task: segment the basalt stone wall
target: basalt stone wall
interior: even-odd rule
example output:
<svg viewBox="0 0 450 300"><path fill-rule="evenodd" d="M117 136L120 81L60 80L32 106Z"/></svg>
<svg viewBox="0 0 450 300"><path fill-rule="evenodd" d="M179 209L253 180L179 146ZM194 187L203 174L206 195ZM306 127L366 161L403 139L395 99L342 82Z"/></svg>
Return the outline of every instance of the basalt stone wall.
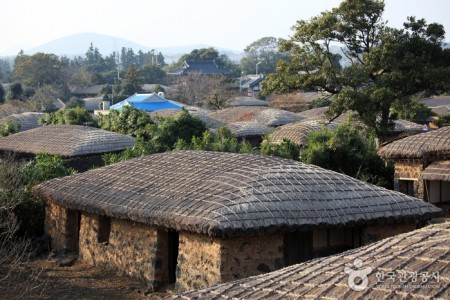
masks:
<svg viewBox="0 0 450 300"><path fill-rule="evenodd" d="M380 224L373 224L362 228L361 234L361 238L362 246L396 235L407 232L417 229L416 223L412 222L405 223Z"/></svg>
<svg viewBox="0 0 450 300"><path fill-rule="evenodd" d="M159 287L166 279L167 274L162 270L167 269L167 251L161 251L167 242L165 238L158 238L158 229L151 226L126 220L122 220L111 218L110 225L109 238L105 242L104 229L102 230L104 219L96 215L83 213L81 218L80 239L79 258L93 265L101 266L124 273L132 277L137 278L151 285L155 288Z"/></svg>
<svg viewBox="0 0 450 300"><path fill-rule="evenodd" d="M414 195L413 196L423 200L424 192L424 188L422 176L422 172L424 168L421 161L417 160L400 160L395 162L394 187L395 191L400 191L400 187L399 180L405 180L409 179L413 180Z"/></svg>
<svg viewBox="0 0 450 300"><path fill-rule="evenodd" d="M209 237L204 235L200 235L186 232L180 232L179 237L179 251L177 263L176 282L176 286L177 290L186 290L204 288L221 282L221 247L220 240Z"/></svg>
<svg viewBox="0 0 450 300"><path fill-rule="evenodd" d="M220 268L221 274L221 281L224 282L252 276L277 270L284 267L283 246L283 234L279 233L262 236L232 238L220 240L221 248L221 264Z"/></svg>
<svg viewBox="0 0 450 300"><path fill-rule="evenodd" d="M230 238L213 238L196 234L180 232L178 261L177 272L177 290L183 290L198 289L207 287L221 282L225 282L273 271L284 267L283 250L283 234L277 234L265 236Z"/></svg>
<svg viewBox="0 0 450 300"><path fill-rule="evenodd" d="M56 204L56 203L48 199L45 211L45 233L51 237L51 245L53 250L60 253L70 252L78 250L78 230L79 212L77 211L66 209Z"/></svg>

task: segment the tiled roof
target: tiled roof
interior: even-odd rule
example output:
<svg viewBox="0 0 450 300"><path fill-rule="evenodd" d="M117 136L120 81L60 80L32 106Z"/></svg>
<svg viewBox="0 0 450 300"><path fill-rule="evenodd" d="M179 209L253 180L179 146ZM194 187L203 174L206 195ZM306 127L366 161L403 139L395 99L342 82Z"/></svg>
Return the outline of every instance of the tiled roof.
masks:
<svg viewBox="0 0 450 300"><path fill-rule="evenodd" d="M176 151L145 156L67 177L51 180L34 187L35 196L50 198L63 207L165 227L216 236L251 235L275 231L328 226L337 226L425 219L435 216L441 210L430 204L413 197L366 183L336 172L286 159L257 155L199 151Z"/></svg>
<svg viewBox="0 0 450 300"><path fill-rule="evenodd" d="M185 74L193 73L210 74L224 74L228 73L228 71L219 67L215 62L214 60L210 60L208 61L185 61L183 66L179 68L169 71L168 74L180 74L178 75Z"/></svg>
<svg viewBox="0 0 450 300"><path fill-rule="evenodd" d="M171 299L221 299L225 300L238 299L331 299L335 300L346 299L378 299L382 300L393 299L450 299L450 223L443 223L425 227L421 229L391 237L375 243L339 254L313 260L281 269L277 271L236 281L221 284L200 290L189 291L182 294L167 297ZM364 287L364 281L356 281L366 277L368 286ZM353 287L359 291L350 288L349 283L362 284ZM358 275L362 277L352 280L349 275Z"/></svg>
<svg viewBox="0 0 450 300"><path fill-rule="evenodd" d="M41 152L45 152L52 155L59 155L65 157L70 157L111 152L122 150L128 147L134 146L135 142L132 137L95 128L86 126L74 125L51 125L49 126L44 126L11 135L0 139L0 151L7 151L21 153L36 154Z"/></svg>

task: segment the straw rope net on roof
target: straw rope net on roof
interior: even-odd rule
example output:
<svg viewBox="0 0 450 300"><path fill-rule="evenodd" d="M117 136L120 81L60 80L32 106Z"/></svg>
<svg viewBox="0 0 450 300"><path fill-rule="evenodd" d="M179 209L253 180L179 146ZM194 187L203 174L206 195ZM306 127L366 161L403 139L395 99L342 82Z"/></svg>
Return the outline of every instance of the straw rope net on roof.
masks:
<svg viewBox="0 0 450 300"><path fill-rule="evenodd" d="M30 112L25 112L23 113L10 115L1 119L0 118L0 123L6 122L7 121L11 122L15 124L20 124L20 131L24 131L39 127L41 126L38 121L39 119L44 117L45 115L44 113Z"/></svg>
<svg viewBox="0 0 450 300"><path fill-rule="evenodd" d="M264 135L274 130L273 128L259 123L253 122L236 122L234 123L230 123L225 125L231 132L234 137L260 136Z"/></svg>
<svg viewBox="0 0 450 300"><path fill-rule="evenodd" d="M422 178L425 180L437 180L446 181L450 182L450 160L445 160L447 161L437 161L432 163L427 167L425 169L422 173Z"/></svg>
<svg viewBox="0 0 450 300"><path fill-rule="evenodd" d="M45 152L52 155L60 155L64 157L69 157L118 151L130 147L134 146L135 142L132 137L95 128L86 126L72 125L62 125L58 126L45 126L14 134L0 139L0 151L7 151L21 153L36 154L41 152Z"/></svg>
<svg viewBox="0 0 450 300"><path fill-rule="evenodd" d="M450 157L450 127L444 127L437 130L433 130L408 137L395 141L379 149L378 154L383 157L389 159L402 158L406 159L415 158L424 158L429 156L444 157Z"/></svg>
<svg viewBox="0 0 450 300"><path fill-rule="evenodd" d="M225 123L246 122L255 122L260 123L267 126L278 126L298 121L303 119L303 117L291 112L278 109L255 106L243 106L241 107L232 107L220 110L209 114L212 117Z"/></svg>
<svg viewBox="0 0 450 300"><path fill-rule="evenodd" d="M340 254L318 259L284 268L277 271L232 282L221 284L204 289L189 291L179 295L171 296L170 299L270 299L450 299L450 223L444 223L430 226L383 240L370 245L345 252ZM349 286L349 275L343 271L346 267L357 270L354 264L355 259L360 259L363 264L362 269L370 267L371 271L367 276L369 285L361 291L354 291ZM377 279L377 272L380 279Z"/></svg>
<svg viewBox="0 0 450 300"><path fill-rule="evenodd" d="M226 104L228 107L245 106L268 106L268 102L263 100L261 100L251 97L236 97L227 100Z"/></svg>
<svg viewBox="0 0 450 300"><path fill-rule="evenodd" d="M323 121L319 120L313 120L311 121L303 121L285 125L277 128L269 135L269 141L276 144L281 143L283 139L287 139L300 146L305 145L309 136L312 132L319 131L325 128L334 129L339 125L335 123L327 123Z"/></svg>
<svg viewBox="0 0 450 300"><path fill-rule="evenodd" d="M316 226L328 226L376 222L427 218L441 210L425 202L405 195L362 182L342 174L290 160L265 156L203 151L181 151L150 155L68 177L48 181L34 188L35 195L45 198L49 197L64 207L176 229L206 234L213 236L236 235L251 235L260 232Z"/></svg>

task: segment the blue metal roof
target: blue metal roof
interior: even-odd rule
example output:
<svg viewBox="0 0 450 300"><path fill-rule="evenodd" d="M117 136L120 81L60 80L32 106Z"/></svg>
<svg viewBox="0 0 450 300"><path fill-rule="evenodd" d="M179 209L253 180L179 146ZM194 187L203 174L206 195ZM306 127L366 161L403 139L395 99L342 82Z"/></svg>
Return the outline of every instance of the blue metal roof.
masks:
<svg viewBox="0 0 450 300"><path fill-rule="evenodd" d="M155 102L147 103L143 102L131 103L132 107L140 109L147 111L155 111L165 109L182 109L182 107L173 103L166 101L168 102Z"/></svg>
<svg viewBox="0 0 450 300"><path fill-rule="evenodd" d="M155 111L165 109L181 109L182 105L176 104L169 100L163 98L154 93L150 94L136 94L118 103L111 106L110 109L121 110L124 106L129 105L134 108L141 109L147 111Z"/></svg>

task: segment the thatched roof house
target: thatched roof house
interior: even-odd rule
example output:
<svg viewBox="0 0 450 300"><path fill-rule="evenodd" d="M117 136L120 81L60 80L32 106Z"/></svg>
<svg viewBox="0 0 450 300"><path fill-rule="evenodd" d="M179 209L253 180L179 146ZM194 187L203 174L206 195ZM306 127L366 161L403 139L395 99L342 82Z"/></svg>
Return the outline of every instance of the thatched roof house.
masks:
<svg viewBox="0 0 450 300"><path fill-rule="evenodd" d="M246 122L256 122L268 126L279 126L301 120L304 118L292 112L277 109L258 106L243 106L241 107L231 107L213 112L208 115L216 119L225 123Z"/></svg>
<svg viewBox="0 0 450 300"><path fill-rule="evenodd" d="M13 114L8 116L0 119L0 123L9 122L20 125L20 131L24 131L39 127L41 126L38 121L39 119L44 117L45 115L44 113L30 112L23 112L25 113Z"/></svg>
<svg viewBox="0 0 450 300"><path fill-rule="evenodd" d="M448 162L450 159L450 127L443 127L443 128L426 132L395 141L379 149L378 153L384 158L395 162L395 170L394 185L395 189L409 195L415 196L438 205L450 203L450 181L447 176L430 175L438 171L435 169L439 166L440 173L448 171Z"/></svg>
<svg viewBox="0 0 450 300"><path fill-rule="evenodd" d="M226 105L226 106L230 107L243 106L261 106L266 107L268 106L268 102L264 100L260 100L256 98L252 97L235 97L227 100Z"/></svg>
<svg viewBox="0 0 450 300"><path fill-rule="evenodd" d="M322 121L301 121L299 122L293 123L281 126L275 129L268 137L269 141L276 144L281 143L283 139L287 139L300 146L304 146L307 141L307 139L312 132L319 131L325 128L334 129L339 125L333 122L329 123Z"/></svg>
<svg viewBox="0 0 450 300"><path fill-rule="evenodd" d="M43 152L53 155L59 155L66 161L68 166L74 167L78 170L83 170L90 168L94 165L101 165L101 155L108 152L115 152L124 150L126 148L134 146L135 141L132 137L103 130L87 126L73 125L53 125L49 126L45 126L14 134L0 139L0 154L13 153L19 157L28 158Z"/></svg>
<svg viewBox="0 0 450 300"><path fill-rule="evenodd" d="M378 152L381 156L387 159L427 159L428 157L433 158L450 158L450 127L444 127L437 130L433 130L395 141L381 148Z"/></svg>
<svg viewBox="0 0 450 300"><path fill-rule="evenodd" d="M428 226L424 228L385 239L374 244L339 254L295 265L270 273L214 286L206 289L190 291L182 294L167 297L171 299L221 299L225 300L238 299L388 299L450 299L450 278L448 272L450 257L450 222ZM368 279L366 287L363 282L354 281L359 286L353 286L356 290L351 288L349 284L354 282L349 277L351 271ZM362 266L355 267L356 258L361 261ZM361 274L358 270L364 270Z"/></svg>
<svg viewBox="0 0 450 300"><path fill-rule="evenodd" d="M297 113L299 115L307 119L313 118L314 119L321 118L325 118L326 116L326 112L328 111L329 107L327 106L325 107L321 107L307 110Z"/></svg>
<svg viewBox="0 0 450 300"><path fill-rule="evenodd" d="M326 255L372 242L380 238L416 228L416 222L434 217L440 210L432 205L411 197L362 182L342 174L290 160L265 156L201 151L180 151L151 155L43 183L33 189L34 194L48 202L46 232L52 236L54 248L78 250L81 258L95 264L102 264L125 271L152 283L175 282L182 288L193 288L257 274L316 257ZM142 258L140 266L134 265L136 252Z"/></svg>

